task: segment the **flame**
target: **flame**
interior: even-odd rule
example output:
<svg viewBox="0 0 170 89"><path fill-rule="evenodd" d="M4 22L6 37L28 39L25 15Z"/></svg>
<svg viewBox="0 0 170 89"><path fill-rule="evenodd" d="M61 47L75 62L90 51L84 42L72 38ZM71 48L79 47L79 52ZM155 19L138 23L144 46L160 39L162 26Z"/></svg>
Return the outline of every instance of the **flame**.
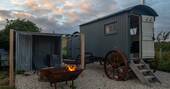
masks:
<svg viewBox="0 0 170 89"><path fill-rule="evenodd" d="M75 65L67 65L66 68L68 71L76 71L77 70L77 66Z"/></svg>

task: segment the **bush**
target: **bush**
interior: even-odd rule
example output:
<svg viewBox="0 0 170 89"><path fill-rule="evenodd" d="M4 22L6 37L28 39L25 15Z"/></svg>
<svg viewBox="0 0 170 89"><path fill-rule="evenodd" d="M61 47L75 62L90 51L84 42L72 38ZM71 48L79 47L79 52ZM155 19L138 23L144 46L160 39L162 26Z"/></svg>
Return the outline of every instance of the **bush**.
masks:
<svg viewBox="0 0 170 89"><path fill-rule="evenodd" d="M162 48L161 46L162 50L162 59L160 59L159 48L159 46L156 42L155 45L155 53L156 51L155 56L155 60L152 64L152 68L155 68L161 71L163 71L170 72L170 42L166 42L162 43Z"/></svg>
<svg viewBox="0 0 170 89"><path fill-rule="evenodd" d="M170 51L168 52L162 52L162 59L159 59L159 55L155 56L158 58L156 58L158 61L158 65L157 69L163 71L170 72Z"/></svg>

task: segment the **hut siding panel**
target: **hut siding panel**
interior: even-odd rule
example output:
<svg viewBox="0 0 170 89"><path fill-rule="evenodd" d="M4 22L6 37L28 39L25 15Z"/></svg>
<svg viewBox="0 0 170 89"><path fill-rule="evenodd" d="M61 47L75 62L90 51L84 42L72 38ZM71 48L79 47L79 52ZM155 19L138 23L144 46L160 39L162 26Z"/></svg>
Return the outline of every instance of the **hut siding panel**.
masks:
<svg viewBox="0 0 170 89"><path fill-rule="evenodd" d="M128 57L129 49L129 45L128 40L129 42L129 36L128 17L128 13L124 13L124 14L119 15L107 18L93 23L81 26L80 27L81 32L85 33L85 39L86 47L85 47L87 52L92 52L95 56L104 57L106 53L110 51L110 50L117 49L121 49ZM117 21L117 27L116 25L117 31L117 32L113 34L109 35L105 35L104 32L104 25L115 21Z"/></svg>
<svg viewBox="0 0 170 89"><path fill-rule="evenodd" d="M32 36L28 35L24 35L17 33L16 34L16 61L15 59L16 63L16 71L23 70L28 71L32 70Z"/></svg>

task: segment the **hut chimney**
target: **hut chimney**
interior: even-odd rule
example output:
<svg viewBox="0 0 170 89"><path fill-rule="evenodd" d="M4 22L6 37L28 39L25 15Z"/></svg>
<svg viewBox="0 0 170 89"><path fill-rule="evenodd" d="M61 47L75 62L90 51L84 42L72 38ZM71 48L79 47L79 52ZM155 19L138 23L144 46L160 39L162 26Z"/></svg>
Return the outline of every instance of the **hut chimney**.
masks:
<svg viewBox="0 0 170 89"><path fill-rule="evenodd" d="M144 5L145 4L145 0L141 0L141 4Z"/></svg>

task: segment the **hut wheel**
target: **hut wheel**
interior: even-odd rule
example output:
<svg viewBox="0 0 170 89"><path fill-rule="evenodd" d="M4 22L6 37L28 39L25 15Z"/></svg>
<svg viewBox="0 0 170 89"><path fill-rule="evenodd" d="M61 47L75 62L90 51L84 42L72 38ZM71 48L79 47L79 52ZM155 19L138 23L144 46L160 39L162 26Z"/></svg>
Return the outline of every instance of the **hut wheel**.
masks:
<svg viewBox="0 0 170 89"><path fill-rule="evenodd" d="M109 79L113 79L118 81L123 80L125 80L127 77L128 71L129 67L128 69L128 64L126 56L119 50L115 50L108 52L105 57L104 63L104 67L105 73Z"/></svg>

